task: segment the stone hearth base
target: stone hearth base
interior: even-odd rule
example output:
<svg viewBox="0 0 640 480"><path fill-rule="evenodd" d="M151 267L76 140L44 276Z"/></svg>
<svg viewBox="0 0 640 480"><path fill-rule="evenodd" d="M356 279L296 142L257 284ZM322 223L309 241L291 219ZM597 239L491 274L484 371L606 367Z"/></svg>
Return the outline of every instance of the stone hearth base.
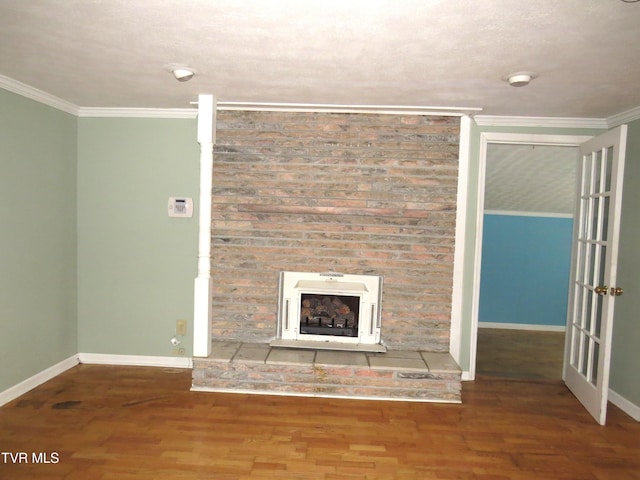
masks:
<svg viewBox="0 0 640 480"><path fill-rule="evenodd" d="M345 352L321 350L305 350L271 347L267 344L259 344L235 342L213 342L211 355L207 358L193 358L193 391L203 391L286 395L428 402L461 403L461 370L449 354L420 351L389 351L385 353Z"/></svg>

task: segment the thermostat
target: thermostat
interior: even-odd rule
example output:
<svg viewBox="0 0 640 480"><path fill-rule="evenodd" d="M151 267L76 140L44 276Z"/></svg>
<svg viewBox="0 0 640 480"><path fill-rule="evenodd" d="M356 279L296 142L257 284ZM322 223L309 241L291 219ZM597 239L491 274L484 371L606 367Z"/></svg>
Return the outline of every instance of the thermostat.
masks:
<svg viewBox="0 0 640 480"><path fill-rule="evenodd" d="M193 202L192 198L186 197L170 197L168 203L168 217L182 217L189 218L193 216Z"/></svg>

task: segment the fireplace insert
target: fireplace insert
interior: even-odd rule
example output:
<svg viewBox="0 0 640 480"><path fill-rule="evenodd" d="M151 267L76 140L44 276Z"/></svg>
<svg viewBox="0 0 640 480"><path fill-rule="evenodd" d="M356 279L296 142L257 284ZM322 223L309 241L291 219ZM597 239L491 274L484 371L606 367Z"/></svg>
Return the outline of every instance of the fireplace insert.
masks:
<svg viewBox="0 0 640 480"><path fill-rule="evenodd" d="M338 348L353 349L353 345L381 345L381 309L382 277L371 275L355 275L338 273L280 272L279 285L277 331L277 338L274 345L305 348L318 342L335 344ZM379 351L379 347L368 350Z"/></svg>

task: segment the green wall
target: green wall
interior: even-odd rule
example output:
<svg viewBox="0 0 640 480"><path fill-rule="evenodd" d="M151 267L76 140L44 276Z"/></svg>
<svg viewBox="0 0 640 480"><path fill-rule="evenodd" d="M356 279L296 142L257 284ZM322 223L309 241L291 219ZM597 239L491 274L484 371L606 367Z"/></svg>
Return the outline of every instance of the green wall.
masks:
<svg viewBox="0 0 640 480"><path fill-rule="evenodd" d="M0 331L2 335L2 347L0 351L0 388L1 392L77 353L76 282L76 117L9 92L0 89L0 191L2 195L0 205Z"/></svg>
<svg viewBox="0 0 640 480"><path fill-rule="evenodd" d="M640 297L640 279L638 274L640 270L640 251L638 247L640 239L640 173L640 120L629 123L625 166L619 252L617 285L625 290L624 295L616 299L614 320L610 388L637 406L640 406Z"/></svg>
<svg viewBox="0 0 640 480"><path fill-rule="evenodd" d="M182 342L187 357L192 355L193 282L197 272L197 252L198 222L196 205L193 218L168 218L167 205L169 196L190 196L197 205L199 190L199 151L196 139L196 119L80 118L78 132L78 345L81 353L171 356L173 348L169 341L174 332L176 319L187 319L189 332Z"/></svg>

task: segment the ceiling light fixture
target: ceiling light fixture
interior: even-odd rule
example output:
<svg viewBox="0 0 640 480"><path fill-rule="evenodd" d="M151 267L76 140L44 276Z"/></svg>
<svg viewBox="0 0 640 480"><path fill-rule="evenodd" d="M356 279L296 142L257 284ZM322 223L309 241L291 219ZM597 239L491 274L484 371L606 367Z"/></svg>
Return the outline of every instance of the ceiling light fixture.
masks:
<svg viewBox="0 0 640 480"><path fill-rule="evenodd" d="M166 67L169 72L172 73L175 79L181 82L185 82L188 81L195 76L196 72L195 70L185 65L177 64L170 64L166 66Z"/></svg>
<svg viewBox="0 0 640 480"><path fill-rule="evenodd" d="M512 86L516 87L520 87L528 85L532 80L538 76L538 74L531 72L516 72L503 77L503 80L507 81Z"/></svg>

